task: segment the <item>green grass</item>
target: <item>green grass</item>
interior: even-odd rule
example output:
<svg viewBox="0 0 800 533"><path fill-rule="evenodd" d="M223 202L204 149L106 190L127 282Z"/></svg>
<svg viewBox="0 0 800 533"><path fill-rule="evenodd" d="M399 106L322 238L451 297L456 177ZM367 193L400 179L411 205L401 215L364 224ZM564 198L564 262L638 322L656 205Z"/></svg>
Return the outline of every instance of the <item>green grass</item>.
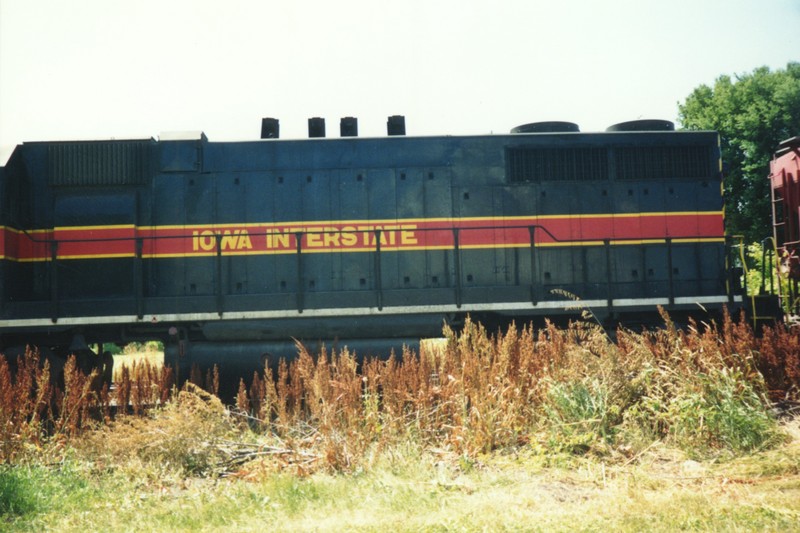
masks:
<svg viewBox="0 0 800 533"><path fill-rule="evenodd" d="M41 530L40 526L51 521L54 515L78 515L85 509L94 505L104 492L92 477L74 467L73 463L65 463L61 465L49 467L28 465L4 466L0 469L0 530L4 527L21 530Z"/></svg>
<svg viewBox="0 0 800 533"><path fill-rule="evenodd" d="M331 530L386 531L518 530L559 531L792 530L800 523L800 423L795 422L787 428L791 440L779 447L722 462L714 460L694 461L676 449L655 446L629 464L608 462L589 456L545 456L528 447L486 455L469 462L447 452L431 453L409 446L383 452L369 470L352 474L319 473L304 477L285 472L257 476L252 480L157 476L110 468L73 458L58 467L26 466L5 467L0 475L2 495L0 528L12 531L56 530L61 531L111 530L140 531L326 531Z"/></svg>

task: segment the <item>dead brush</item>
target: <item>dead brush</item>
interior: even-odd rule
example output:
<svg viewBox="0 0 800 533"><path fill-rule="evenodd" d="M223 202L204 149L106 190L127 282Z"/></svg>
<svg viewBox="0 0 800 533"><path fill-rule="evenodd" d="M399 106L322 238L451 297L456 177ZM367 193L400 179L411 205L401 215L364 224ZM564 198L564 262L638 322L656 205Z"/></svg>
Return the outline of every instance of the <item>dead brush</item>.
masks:
<svg viewBox="0 0 800 533"><path fill-rule="evenodd" d="M449 444L459 453L472 454L514 444L529 430L533 403L545 363L541 358L546 355L537 350L531 329L525 327L520 334L514 326L505 334L499 332L491 337L481 325L468 321L457 338L451 331L444 332L448 342L440 374L448 376L448 384L443 388L444 394L442 398L447 415L446 426L452 428L448 436ZM524 348L528 345L527 358Z"/></svg>
<svg viewBox="0 0 800 533"><path fill-rule="evenodd" d="M288 372L279 370L279 379L287 380L276 389L287 395L274 397L264 396L264 404L277 404L277 414L283 413L285 425L279 433L294 439L310 438L324 457L327 464L336 469L347 469L353 464L353 458L362 455L368 440L363 427L364 415L362 401L363 383L354 354L345 349L329 352L323 347L315 359L304 346L298 344L299 355L288 368ZM289 428L314 428L310 435L300 435L295 431L285 431Z"/></svg>
<svg viewBox="0 0 800 533"><path fill-rule="evenodd" d="M225 443L241 439L241 433L227 411L218 398L189 383L166 405L148 412L147 416L123 417L92 432L88 432L73 440L75 447L99 467L126 469L133 476L172 472L178 475L213 475L226 471L227 456Z"/></svg>
<svg viewBox="0 0 800 533"><path fill-rule="evenodd" d="M782 324L777 324L774 328L763 328L761 337L757 339L757 349L758 355L757 366L763 376L769 391L769 396L771 400L787 407L796 409L800 402L800 327L788 327Z"/></svg>
<svg viewBox="0 0 800 533"><path fill-rule="evenodd" d="M60 442L73 437L87 428L93 427L109 415L111 402L107 388L96 390L96 372L87 376L79 370L74 356L68 357L63 370L63 384L50 373L50 359L42 360L37 350L27 349L12 366L0 356L0 462L13 461L28 444L43 445L45 441Z"/></svg>
<svg viewBox="0 0 800 533"><path fill-rule="evenodd" d="M420 357L414 352L406 349L400 358L392 356L385 362L374 361L368 366L370 373L366 384L373 394L368 404L372 410L371 427L380 429L382 439L402 438L404 436L423 442L437 437L451 418L452 404L450 397L454 378L443 364L437 367L433 367L433 361L426 357ZM380 396L375 399L375 392ZM375 413L376 400L378 409Z"/></svg>
<svg viewBox="0 0 800 533"><path fill-rule="evenodd" d="M53 390L50 384L49 364L46 360L41 366L38 351L28 349L15 361L14 372L4 356L0 356L0 462L11 462L27 443L39 445L45 436L45 425L52 417Z"/></svg>
<svg viewBox="0 0 800 533"><path fill-rule="evenodd" d="M240 392L240 406L258 407L261 421L280 437L289 438L297 427L313 428L313 436L325 450L323 454L333 468L347 467L366 448L409 439L422 445L446 446L458 453L474 454L525 441L546 393L542 380L576 375L583 376L593 372L585 364L579 367L574 362L581 358L598 359L595 353L606 350L607 337L594 326L575 325L565 332L551 325L537 334L530 326L490 335L481 325L468 320L459 334L445 328L446 343L436 357L422 356L407 350L398 358L393 355L387 360L368 359L358 366L354 356L346 350L330 354L324 349L315 358L301 346L299 356L290 364L280 363L275 381L270 375L254 381L261 392L255 396Z"/></svg>
<svg viewBox="0 0 800 533"><path fill-rule="evenodd" d="M84 375L78 368L75 357L70 357L64 367L64 389L63 394L56 394L57 415L54 421L55 425L55 433L73 436L88 425L90 409L98 404L97 397L92 389L92 381L96 375L95 371L89 376Z"/></svg>

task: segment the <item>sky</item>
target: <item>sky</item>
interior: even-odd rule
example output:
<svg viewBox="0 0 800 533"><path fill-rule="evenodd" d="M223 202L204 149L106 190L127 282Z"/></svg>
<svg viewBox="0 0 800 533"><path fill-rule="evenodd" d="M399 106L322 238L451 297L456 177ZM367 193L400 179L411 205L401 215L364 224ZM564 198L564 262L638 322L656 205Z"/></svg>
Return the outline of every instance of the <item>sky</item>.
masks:
<svg viewBox="0 0 800 533"><path fill-rule="evenodd" d="M281 138L306 138L308 117L326 117L328 136L337 137L340 117L358 116L360 136L384 136L387 115L405 115L408 135L461 135L503 133L520 124L551 119L577 122L583 131L600 131L614 123L641 118L677 120L678 106L699 84L711 85L721 75L745 74L764 64L774 70L800 58L800 0L115 0L0 0L0 165L6 161L15 145L30 141L149 138L176 131L204 131L211 141L258 139L262 116L281 119Z"/></svg>

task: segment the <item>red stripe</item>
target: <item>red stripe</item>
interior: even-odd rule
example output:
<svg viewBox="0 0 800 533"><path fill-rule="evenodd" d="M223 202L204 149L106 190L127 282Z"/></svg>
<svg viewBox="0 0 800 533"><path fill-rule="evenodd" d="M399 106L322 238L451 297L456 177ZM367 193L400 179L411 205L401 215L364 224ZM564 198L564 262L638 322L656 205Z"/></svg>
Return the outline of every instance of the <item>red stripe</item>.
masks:
<svg viewBox="0 0 800 533"><path fill-rule="evenodd" d="M52 231L38 231L26 234L12 230L4 227L2 232L4 237L3 257L7 259L18 260L22 261L46 258L50 256L49 248L47 243L52 235Z"/></svg>
<svg viewBox="0 0 800 533"><path fill-rule="evenodd" d="M5 228L0 233L0 256L20 261L45 260L51 256L50 241L58 241L57 254L60 259L119 257L134 257L136 251L135 238L142 239L144 257L215 255L219 243L224 254L247 253L259 254L278 253L295 253L297 249L296 234L302 233L302 250L307 252L375 250L377 231L380 233L382 251L430 248L453 248L456 228L461 247L509 247L530 245L529 226L536 226L535 239L538 245L609 240L637 240L722 238L724 234L722 213L667 213L633 216L535 217L514 219L401 220L396 223L374 224L367 222L341 222L227 225L221 229L214 226L169 227L137 229L133 227L111 227L63 228L26 234Z"/></svg>
<svg viewBox="0 0 800 533"><path fill-rule="evenodd" d="M78 228L56 229L53 236L58 242L58 257L63 258L93 256L98 255L107 256L124 256L133 257L135 252L135 243L134 239L136 235L135 228L131 227L124 228L96 228L84 229Z"/></svg>

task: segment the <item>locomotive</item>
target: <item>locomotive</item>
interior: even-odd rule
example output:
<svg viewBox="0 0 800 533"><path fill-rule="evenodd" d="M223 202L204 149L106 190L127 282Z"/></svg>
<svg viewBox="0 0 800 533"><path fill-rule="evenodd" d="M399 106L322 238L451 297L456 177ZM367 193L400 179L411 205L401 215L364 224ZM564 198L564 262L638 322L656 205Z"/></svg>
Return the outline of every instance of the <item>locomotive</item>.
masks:
<svg viewBox="0 0 800 533"><path fill-rule="evenodd" d="M420 338L440 336L443 323L457 328L467 315L492 327L535 320L567 318L587 309L603 324L649 322L660 305L674 316L714 313L743 303L729 240L724 231L719 139L716 132L680 132L669 121L649 120L619 123L602 132L586 133L569 121L523 124L507 134L460 136L409 136L402 116L390 116L385 137L359 137L357 118L342 118L339 138L326 138L324 118L310 118L308 139L281 139L278 120L263 118L261 138L242 142L212 142L202 133L161 136L157 139L27 143L17 146L0 175L0 348L31 343L64 351L78 339L97 344L162 339L169 359L180 366L217 364L227 373L241 373L296 352L295 342L350 347L362 356L415 345Z"/></svg>

